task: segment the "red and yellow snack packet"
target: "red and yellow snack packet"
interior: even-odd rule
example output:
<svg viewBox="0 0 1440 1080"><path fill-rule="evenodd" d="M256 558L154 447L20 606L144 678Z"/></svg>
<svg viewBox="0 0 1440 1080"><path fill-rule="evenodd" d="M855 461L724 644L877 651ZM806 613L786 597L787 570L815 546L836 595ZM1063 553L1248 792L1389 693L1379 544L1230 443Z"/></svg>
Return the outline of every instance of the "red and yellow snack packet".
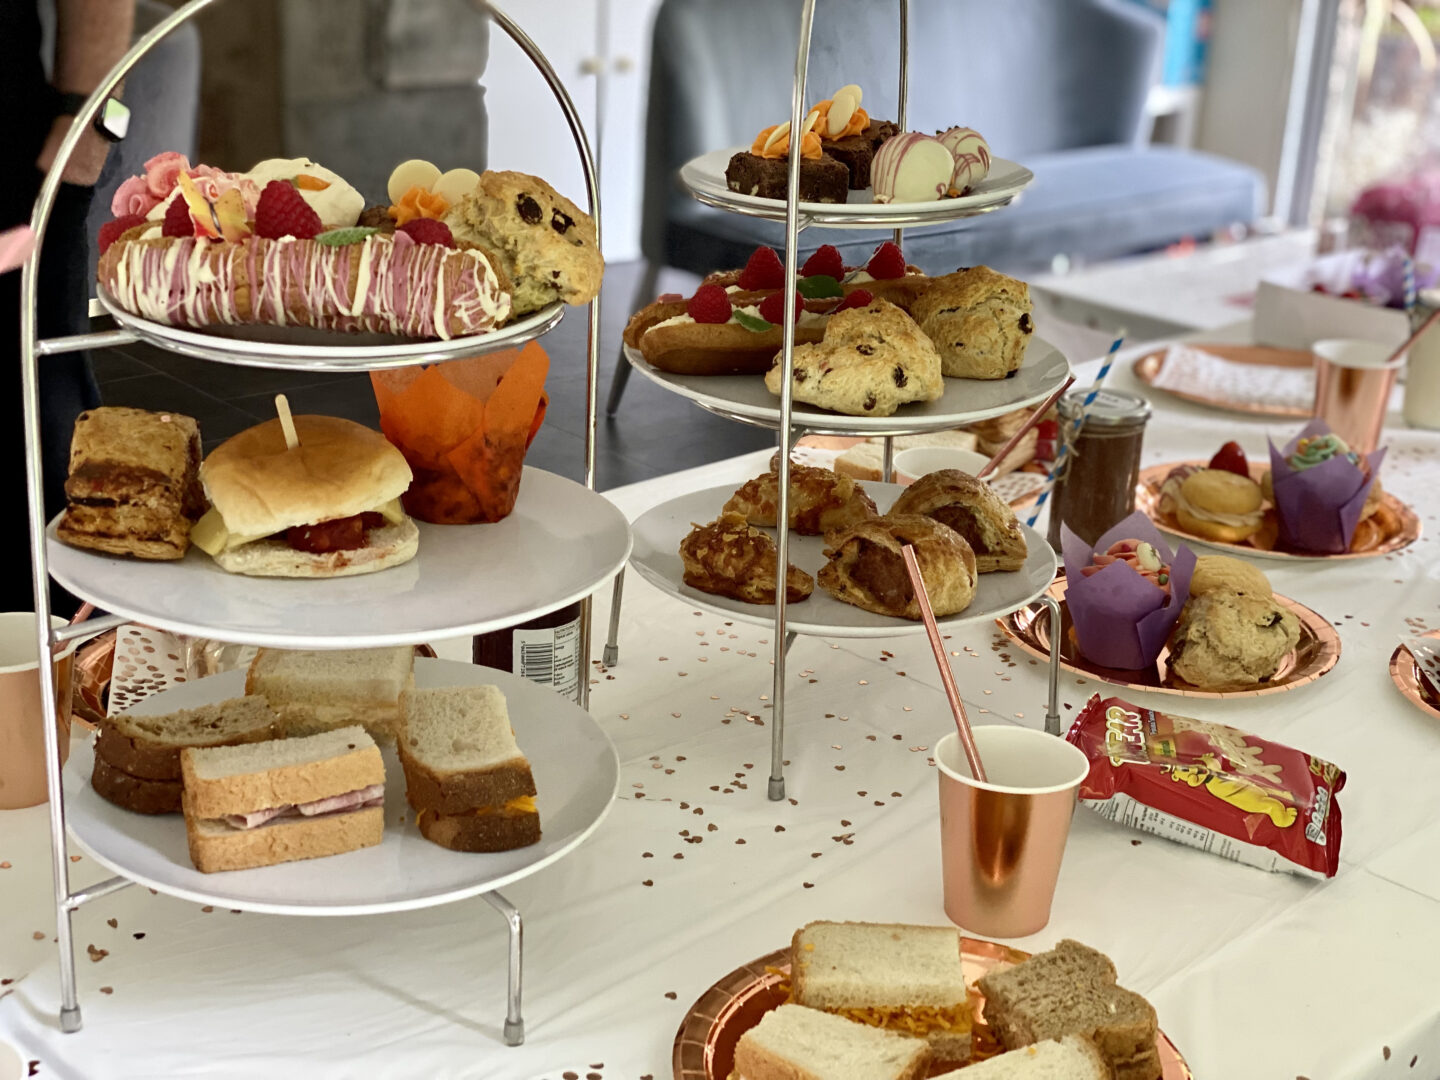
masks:
<svg viewBox="0 0 1440 1080"><path fill-rule="evenodd" d="M402 501L412 517L435 524L468 524L499 521L511 513L518 495L525 453L543 421L548 402L544 389L549 363L547 353L533 341L518 350L506 350L436 365L370 373L384 435L403 453L415 476Z"/></svg>

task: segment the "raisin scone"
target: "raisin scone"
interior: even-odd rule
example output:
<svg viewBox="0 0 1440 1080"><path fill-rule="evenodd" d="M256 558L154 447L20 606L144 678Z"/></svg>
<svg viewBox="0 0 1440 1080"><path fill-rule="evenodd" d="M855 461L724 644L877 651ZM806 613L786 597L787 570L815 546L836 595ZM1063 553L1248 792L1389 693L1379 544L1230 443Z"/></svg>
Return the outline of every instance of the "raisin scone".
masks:
<svg viewBox="0 0 1440 1080"><path fill-rule="evenodd" d="M979 265L932 279L926 291L911 306L911 314L939 351L944 376L980 379L1002 379L1010 376L1022 365L1034 325L1027 283Z"/></svg>
<svg viewBox="0 0 1440 1080"><path fill-rule="evenodd" d="M684 583L698 590L755 604L775 604L778 551L775 540L767 534L749 525L741 514L723 511L717 520L706 525L694 525L680 545ZM810 575L790 564L787 569L786 603L802 602L813 593L814 582Z"/></svg>
<svg viewBox="0 0 1440 1080"><path fill-rule="evenodd" d="M818 344L797 345L793 354L793 399L850 416L890 416L904 403L938 400L944 393L940 356L931 342L911 318L895 305L878 298L866 307L841 310L830 317L822 339ZM767 389L778 397L781 392L780 354L765 377Z"/></svg>
<svg viewBox="0 0 1440 1080"><path fill-rule="evenodd" d="M902 544L912 544L935 616L941 618L961 612L973 602L977 577L975 554L963 538L947 526L923 515L903 514L868 519L828 538L827 563L818 573L818 583L836 599L879 614L919 621L921 615L902 555Z"/></svg>
<svg viewBox="0 0 1440 1080"><path fill-rule="evenodd" d="M891 507L891 514L923 514L949 527L961 535L974 551L977 572L1016 571L1023 567L1028 553L1027 542L1013 509L986 483L960 470L948 469L929 473L908 486Z"/></svg>
<svg viewBox="0 0 1440 1080"><path fill-rule="evenodd" d="M1269 597L1219 592L1211 592L1188 600L1170 641L1169 669L1190 684L1205 689L1255 685L1273 677L1299 641L1300 627L1297 617Z"/></svg>
<svg viewBox="0 0 1440 1080"><path fill-rule="evenodd" d="M831 530L843 528L878 514L875 503L853 479L830 470L791 463L789 513L791 528L801 535L823 535ZM778 523L779 453L772 458L770 471L743 484L724 505L723 511L742 514L751 525L773 527Z"/></svg>
<svg viewBox="0 0 1440 1080"><path fill-rule="evenodd" d="M456 238L498 252L513 286L512 313L517 316L532 312L558 300L573 305L587 304L599 291L604 267L593 220L541 178L513 171L488 171L482 174L475 190L449 209L443 218Z"/></svg>

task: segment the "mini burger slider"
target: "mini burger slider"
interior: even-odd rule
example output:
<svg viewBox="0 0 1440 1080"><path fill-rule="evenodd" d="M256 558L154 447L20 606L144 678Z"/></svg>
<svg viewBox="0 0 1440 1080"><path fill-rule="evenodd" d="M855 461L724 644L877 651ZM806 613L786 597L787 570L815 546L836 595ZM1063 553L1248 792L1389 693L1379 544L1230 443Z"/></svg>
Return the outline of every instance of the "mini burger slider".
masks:
<svg viewBox="0 0 1440 1080"><path fill-rule="evenodd" d="M191 540L228 572L257 576L288 577L333 577L375 572L407 562L417 553L418 529L401 507L400 498L413 477L401 453L377 432L349 420L312 414L292 417L299 445L288 447L279 418L251 428L224 442L203 461L199 476L213 508L192 527Z"/></svg>

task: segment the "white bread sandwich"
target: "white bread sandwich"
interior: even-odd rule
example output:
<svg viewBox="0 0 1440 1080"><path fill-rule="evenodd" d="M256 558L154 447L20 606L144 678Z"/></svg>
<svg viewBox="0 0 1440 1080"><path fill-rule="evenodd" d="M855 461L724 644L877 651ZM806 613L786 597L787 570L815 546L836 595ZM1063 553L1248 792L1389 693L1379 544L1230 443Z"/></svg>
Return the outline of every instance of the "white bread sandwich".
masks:
<svg viewBox="0 0 1440 1080"><path fill-rule="evenodd" d="M302 415L293 418L300 445L288 448L279 418L245 430L220 445L203 462L199 476L212 507L193 527L189 538L228 572L256 576L315 578L371 573L407 562L417 551L419 530L400 505L400 496L410 486L412 474L402 454L379 433L351 421L333 417Z"/></svg>
<svg viewBox="0 0 1440 1080"><path fill-rule="evenodd" d="M960 1065L970 1058L973 1017L962 966L959 932L953 927L823 922L810 923L795 933L791 948L792 1002L833 1013L855 1021L925 1039L936 1063Z"/></svg>
<svg viewBox="0 0 1440 1080"><path fill-rule="evenodd" d="M793 1004L784 1004L764 1015L759 1024L743 1033L735 1048L735 1075L746 1080L918 1080L926 1075L930 1057L924 1040L870 1027L823 1012Z"/></svg>
<svg viewBox="0 0 1440 1080"><path fill-rule="evenodd" d="M413 686L414 649L409 645L366 649L304 650L260 649L248 667L245 694L263 696L280 716L286 734L293 736L310 734L359 723L375 737L393 737L399 721L399 699L402 692Z"/></svg>
<svg viewBox="0 0 1440 1080"><path fill-rule="evenodd" d="M334 855L381 843L383 830L384 768L379 749L362 727L352 726L313 736L226 747L182 750L181 757L184 788L183 803L191 860L204 873L262 867L284 862Z"/></svg>
<svg viewBox="0 0 1440 1080"><path fill-rule="evenodd" d="M1095 1044L1115 1080L1158 1080L1163 1070L1156 1044L1158 1025L1154 1009L1142 996L1117 985L1114 965L1106 955L1068 938L1048 952L1036 954L1021 964L983 976L977 985L986 998L983 1017L1006 1047L1013 1049L1068 1035L1082 1035Z"/></svg>
<svg viewBox="0 0 1440 1080"><path fill-rule="evenodd" d="M437 689L411 689L401 695L401 729L396 743L407 786L407 801L417 812L417 824L423 836L442 847L465 852L496 852L527 846L540 840L540 820L534 798L536 789L528 761L516 742L503 695L496 686L472 686Z"/></svg>
<svg viewBox="0 0 1440 1080"><path fill-rule="evenodd" d="M276 738L278 732L276 715L261 698L240 698L163 715L132 715L121 713L107 718L99 725L91 784L98 795L125 809L148 814L181 812L181 751L186 747L208 747L241 744Z"/></svg>
<svg viewBox="0 0 1440 1080"><path fill-rule="evenodd" d="M973 1064L963 1070L946 1073L933 1080L1110 1080L1110 1071L1105 1061L1092 1043L1082 1037L1071 1035L1058 1040L1047 1040L1019 1049L1008 1051L991 1059Z"/></svg>

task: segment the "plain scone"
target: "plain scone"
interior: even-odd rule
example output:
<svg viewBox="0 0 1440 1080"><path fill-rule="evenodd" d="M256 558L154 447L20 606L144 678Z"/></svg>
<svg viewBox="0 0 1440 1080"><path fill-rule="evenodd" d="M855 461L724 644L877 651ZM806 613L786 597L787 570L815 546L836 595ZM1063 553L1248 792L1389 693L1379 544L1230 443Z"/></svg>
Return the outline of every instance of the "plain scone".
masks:
<svg viewBox="0 0 1440 1080"><path fill-rule="evenodd" d="M758 1025L743 1033L735 1049L735 1070L747 1080L921 1080L929 1062L929 1049L924 1040L877 1029L820 1011L786 1003L765 1014Z"/></svg>
<svg viewBox="0 0 1440 1080"><path fill-rule="evenodd" d="M1023 1047L1045 1040L1078 1034L1091 1040L1107 1063L1115 1080L1159 1080L1163 1071L1156 1043L1158 1024L1154 1009L1142 996L1117 985L1114 965L1105 954L1067 938L1048 952L1036 954L1017 966L986 974L976 984L985 997L984 1018L1008 1050Z"/></svg>
<svg viewBox="0 0 1440 1080"><path fill-rule="evenodd" d="M821 343L796 346L793 352L793 400L853 416L890 416L902 404L938 400L944 393L940 356L931 342L910 317L892 303L877 299L864 308L849 308L831 315ZM780 355L764 378L769 391L778 397L783 386Z"/></svg>

